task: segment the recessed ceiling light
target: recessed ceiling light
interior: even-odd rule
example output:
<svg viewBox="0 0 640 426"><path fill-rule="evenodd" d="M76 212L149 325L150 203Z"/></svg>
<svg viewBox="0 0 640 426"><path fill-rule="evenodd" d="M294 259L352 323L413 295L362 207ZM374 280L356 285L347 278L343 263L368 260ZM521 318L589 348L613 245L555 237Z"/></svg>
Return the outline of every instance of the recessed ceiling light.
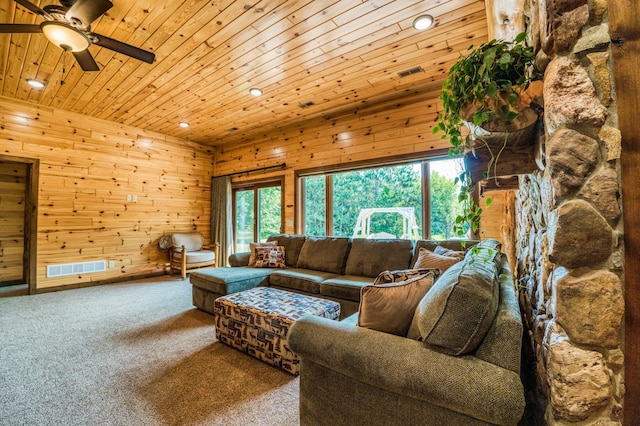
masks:
<svg viewBox="0 0 640 426"><path fill-rule="evenodd" d="M35 79L28 78L26 81L32 87L36 89L41 89L45 87L45 83L39 80Z"/></svg>
<svg viewBox="0 0 640 426"><path fill-rule="evenodd" d="M181 121L180 123L179 121L179 126L183 128L187 128L189 127L189 123L185 121Z"/></svg>
<svg viewBox="0 0 640 426"><path fill-rule="evenodd" d="M250 94L254 96L259 96L263 94L263 91L259 88L251 88L249 91Z"/></svg>
<svg viewBox="0 0 640 426"><path fill-rule="evenodd" d="M413 22L413 27L417 30L421 31L426 29L432 26L434 20L433 16L426 14L425 15L421 15L416 18Z"/></svg>

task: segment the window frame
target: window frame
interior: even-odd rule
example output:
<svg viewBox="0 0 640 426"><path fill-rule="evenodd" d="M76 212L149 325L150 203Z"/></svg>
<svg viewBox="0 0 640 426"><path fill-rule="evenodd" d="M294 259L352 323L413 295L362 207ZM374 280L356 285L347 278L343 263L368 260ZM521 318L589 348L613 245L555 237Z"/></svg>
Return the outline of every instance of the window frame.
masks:
<svg viewBox="0 0 640 426"><path fill-rule="evenodd" d="M238 191L245 191L252 190L254 193L253 212L254 216L253 231L254 239L259 238L259 190L272 187L280 187L281 194L280 201L281 220L279 233L284 232L285 226L285 204L284 195L285 193L284 176L278 176L265 179L237 182L231 184L232 190L232 221L233 225L232 229L233 247L234 252L237 252L236 241L236 214L237 210L236 195Z"/></svg>
<svg viewBox="0 0 640 426"><path fill-rule="evenodd" d="M421 169L422 193L422 232L421 239L431 239L431 195L430 162L452 159L447 155L440 153L434 156L418 158L409 158L401 160L385 162L367 162L348 167L344 165L324 167L297 171L295 175L296 183L296 210L295 214L296 222L295 228L297 233L304 234L305 204L304 206L305 194L303 179L307 177L321 175L325 176L326 205L325 210L325 235L329 236L333 235L333 175L337 173L352 172L360 170L389 167L420 164Z"/></svg>

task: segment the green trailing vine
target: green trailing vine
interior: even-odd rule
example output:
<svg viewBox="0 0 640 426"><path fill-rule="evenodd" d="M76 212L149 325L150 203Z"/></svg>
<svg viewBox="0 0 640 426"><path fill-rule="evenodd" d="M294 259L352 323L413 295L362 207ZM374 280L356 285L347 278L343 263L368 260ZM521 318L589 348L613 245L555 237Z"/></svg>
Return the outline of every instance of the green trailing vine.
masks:
<svg viewBox="0 0 640 426"><path fill-rule="evenodd" d="M469 123L479 128L493 120L513 121L518 115L519 91L526 89L531 81L537 79L533 66L535 55L533 48L525 45L526 33L521 33L511 42L500 40L492 40L475 48L469 47L470 54L460 56L460 60L452 66L444 83L440 97L443 105L443 112L439 114L437 123L433 130L434 134L442 132L442 139L448 139L451 145L449 152L450 157L459 157L468 151L474 152L474 141L479 138L471 132L462 133L462 128ZM469 227L475 234L479 228L482 208L474 202L473 195L475 188L469 172L463 168L455 179L460 185L458 200L463 206L463 213L457 217L453 229L456 235L463 237ZM491 157L488 169L483 174L486 179L492 167L496 167L497 161L507 143L505 139L505 144L496 155L488 148ZM493 201L489 198L485 198L485 204L488 208Z"/></svg>

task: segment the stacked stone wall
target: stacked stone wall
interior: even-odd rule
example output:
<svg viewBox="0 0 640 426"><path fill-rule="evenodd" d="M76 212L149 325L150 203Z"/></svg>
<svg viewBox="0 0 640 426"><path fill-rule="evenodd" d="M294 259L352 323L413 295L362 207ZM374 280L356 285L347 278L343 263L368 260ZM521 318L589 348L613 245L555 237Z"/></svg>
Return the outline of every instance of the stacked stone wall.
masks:
<svg viewBox="0 0 640 426"><path fill-rule="evenodd" d="M620 425L624 392L622 338L624 303L623 244L619 163L621 139L617 125L610 51L611 45L608 25L606 0L537 0L528 4L529 41L538 48L537 65L544 72L545 144L546 166L543 172L521 177L516 202L517 277L520 287L521 303L529 331L531 353L540 394L538 410L544 410L544 423L551 425L577 424Z"/></svg>

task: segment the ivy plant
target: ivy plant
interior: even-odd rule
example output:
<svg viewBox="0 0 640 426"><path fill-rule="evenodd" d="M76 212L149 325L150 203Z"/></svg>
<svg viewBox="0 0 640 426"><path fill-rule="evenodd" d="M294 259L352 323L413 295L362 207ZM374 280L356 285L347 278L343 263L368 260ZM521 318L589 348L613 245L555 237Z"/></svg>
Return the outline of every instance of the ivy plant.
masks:
<svg viewBox="0 0 640 426"><path fill-rule="evenodd" d="M444 83L440 97L443 107L443 112L439 114L437 123L433 130L434 134L442 132L442 139L448 139L451 145L449 155L453 157L461 156L468 150L473 151L473 137L472 132L463 133L462 129L467 122L481 128L485 123L495 119L501 119L509 122L518 116L518 93L527 87L530 82L538 77L534 72L533 66L535 55L533 48L525 45L526 33L521 33L511 42L500 40L492 40L475 48L471 46L467 55L461 55L459 61L452 66ZM462 169L456 179L461 185L458 200L463 206L463 214L457 217L453 231L459 236L464 236L469 226L474 232L478 232L482 208L473 201L474 186L469 172ZM492 200L485 197L485 203L488 207ZM488 177L489 169L484 174Z"/></svg>

